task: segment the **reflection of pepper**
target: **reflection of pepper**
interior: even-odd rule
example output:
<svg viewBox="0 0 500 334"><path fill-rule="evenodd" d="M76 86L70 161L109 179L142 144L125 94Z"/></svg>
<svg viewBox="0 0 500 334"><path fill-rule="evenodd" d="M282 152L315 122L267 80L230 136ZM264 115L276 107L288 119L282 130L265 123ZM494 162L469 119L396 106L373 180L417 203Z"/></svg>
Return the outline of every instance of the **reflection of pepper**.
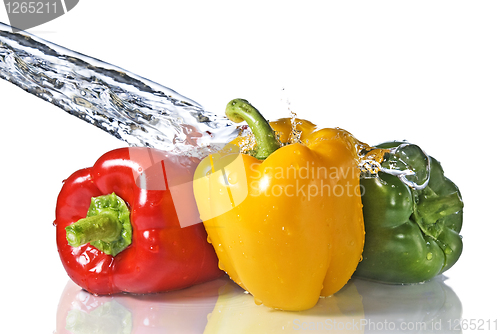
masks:
<svg viewBox="0 0 500 334"><path fill-rule="evenodd" d="M314 132L314 125L305 121L297 125L297 130L302 131L300 139L303 143L293 143L282 147L275 137L273 130L257 110L244 100L232 100L225 113L235 122L246 120L255 137L256 145L253 155L224 153L213 154L201 162L196 171L194 187L196 200L206 229L219 258L220 265L233 280L252 294L257 302L270 307L288 310L302 310L314 307L320 295L327 296L337 292L348 281L359 262L363 246L364 235L356 151L356 141L348 132L338 129L324 129ZM281 133L281 138L290 133L292 128L290 120L282 120L274 124L275 130Z"/></svg>
<svg viewBox="0 0 500 334"><path fill-rule="evenodd" d="M405 285L381 284L363 279L354 279L349 282L356 287L362 301L364 312L364 319L367 323L365 333L383 332L388 333L395 332L387 327L383 330L369 330L371 324L390 323L393 329L408 328L408 324L414 324L419 327L412 331L394 331L398 333L408 332L419 333L435 333L446 332L453 333L453 330L444 330L446 324L454 322L462 318L462 305L458 296L450 287L446 285L444 277L436 277L423 284L409 284ZM461 329L456 333L462 333Z"/></svg>
<svg viewBox="0 0 500 334"><path fill-rule="evenodd" d="M440 165L435 159L427 157L418 146L393 142L378 146L384 148L401 147L396 155L387 155L381 166L388 168L413 169L415 173L409 181L424 185L423 180L429 178L428 184L422 189L414 189L403 182L396 176L379 171L377 178L362 179L361 184L365 190L362 199L366 233L366 242L362 260L354 275L374 280L390 283L414 283L426 281L450 268L458 259L462 251L462 240L459 234L462 224L462 202L460 192L453 182L446 178ZM430 158L430 176L427 169L429 162Z"/></svg>
<svg viewBox="0 0 500 334"><path fill-rule="evenodd" d="M222 274L217 265L217 259L212 247L206 240L207 235L199 219L183 225L180 217L191 214L196 217L197 213L191 186L188 191L174 193L179 198L173 199L172 180L177 184L190 184L197 161L193 159L166 156L166 152L144 148L123 148L106 153L92 167L77 171L66 180L58 197L56 213L57 244L62 263L72 280L87 291L97 294L111 294L119 292L148 293L182 288L218 277ZM181 201L182 213L175 204Z"/></svg>
<svg viewBox="0 0 500 334"><path fill-rule="evenodd" d="M252 297L242 292L241 288L232 282L224 286L220 288L217 302L209 318L203 334L211 334L230 333L247 334L264 333L268 334L281 333L333 333L338 334L346 333L350 334L365 333L365 316L362 302L364 302L355 285L349 282L336 294L327 298L320 298L315 308L298 312L282 312L278 314L264 307L256 307Z"/></svg>
<svg viewBox="0 0 500 334"><path fill-rule="evenodd" d="M155 333L203 333L208 317L214 308L219 296L219 290L231 282L226 276L187 288L166 293L139 295L123 294L108 296L96 296L83 291L72 282L68 282L59 301L56 317L56 334L79 334L100 333L104 334Z"/></svg>

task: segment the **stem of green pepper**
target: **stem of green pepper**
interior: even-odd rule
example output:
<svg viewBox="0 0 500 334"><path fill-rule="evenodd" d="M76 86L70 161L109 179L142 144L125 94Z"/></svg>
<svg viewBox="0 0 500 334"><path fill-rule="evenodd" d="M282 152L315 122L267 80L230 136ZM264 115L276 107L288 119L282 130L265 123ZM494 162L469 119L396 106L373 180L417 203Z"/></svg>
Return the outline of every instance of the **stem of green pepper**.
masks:
<svg viewBox="0 0 500 334"><path fill-rule="evenodd" d="M92 242L100 240L108 242L111 242L119 238L122 230L122 226L118 220L118 216L108 213L101 213L101 214L84 218L66 227L66 235L69 245L76 247Z"/></svg>
<svg viewBox="0 0 500 334"><path fill-rule="evenodd" d="M70 246L77 247L88 243L107 254L114 256L130 245L132 241L132 229L130 219L130 212L125 201L113 193L108 195L104 195L92 198L86 218L83 218L65 228L66 232L66 238Z"/></svg>
<svg viewBox="0 0 500 334"><path fill-rule="evenodd" d="M280 143L276 138L273 130L266 119L262 116L260 112L247 101L243 99L234 99L228 103L225 113L228 118L232 121L238 123L239 123L245 120L252 131L256 141L256 147L252 155L259 160L264 160L274 151L281 147Z"/></svg>

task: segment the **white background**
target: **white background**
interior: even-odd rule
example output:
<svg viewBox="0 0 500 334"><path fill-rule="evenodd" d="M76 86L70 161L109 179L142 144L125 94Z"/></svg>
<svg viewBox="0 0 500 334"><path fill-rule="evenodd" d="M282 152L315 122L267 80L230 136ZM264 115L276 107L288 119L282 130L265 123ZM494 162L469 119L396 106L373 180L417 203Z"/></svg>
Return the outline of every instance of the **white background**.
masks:
<svg viewBox="0 0 500 334"><path fill-rule="evenodd" d="M460 187L465 204L463 229L464 253L454 268L447 272L448 282L462 302L464 319L500 319L495 308L499 298L497 279L499 227L498 202L499 186L498 119L496 115L500 110L500 4L496 1L327 1L176 1L82 0L73 10L49 23L33 28L29 32L57 44L113 64L166 86L198 102L208 110L222 114L228 101L237 97L246 98L270 119L288 116L286 100L297 115L327 127L343 127L363 141L373 144L385 141L406 139L417 144L441 162L447 176ZM59 299L68 279L59 259L55 243L54 209L61 182L75 170L92 165L99 156L111 149L126 146L123 142L0 79L2 201L0 211L1 237L0 244L2 303L7 311L0 314L1 326L16 326L17 332L50 333L55 330L55 316ZM0 8L0 21L9 24L4 8Z"/></svg>

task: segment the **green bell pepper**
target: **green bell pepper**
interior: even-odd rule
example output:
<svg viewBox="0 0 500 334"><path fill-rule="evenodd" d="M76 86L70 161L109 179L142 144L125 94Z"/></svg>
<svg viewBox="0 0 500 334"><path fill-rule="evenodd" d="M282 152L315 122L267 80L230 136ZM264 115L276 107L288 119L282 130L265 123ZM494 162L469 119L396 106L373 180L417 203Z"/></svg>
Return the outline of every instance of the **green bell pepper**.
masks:
<svg viewBox="0 0 500 334"><path fill-rule="evenodd" d="M377 147L391 149L390 153L386 153L379 172L373 177L362 178L360 183L364 192L362 199L366 234L363 257L354 275L360 277L385 283L402 284L424 282L447 270L455 264L462 252L462 239L459 233L461 229L463 216L463 203L458 187L444 175L442 167L438 161L428 156L416 145L398 142L387 142ZM405 170L413 170L412 175L401 173Z"/></svg>

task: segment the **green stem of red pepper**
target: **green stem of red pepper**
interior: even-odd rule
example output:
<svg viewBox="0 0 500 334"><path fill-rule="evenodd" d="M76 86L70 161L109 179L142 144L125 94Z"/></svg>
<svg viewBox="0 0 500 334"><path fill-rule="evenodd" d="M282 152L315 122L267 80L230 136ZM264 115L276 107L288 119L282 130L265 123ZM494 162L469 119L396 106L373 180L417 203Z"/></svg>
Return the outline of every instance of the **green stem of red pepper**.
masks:
<svg viewBox="0 0 500 334"><path fill-rule="evenodd" d="M82 219L66 228L68 242L71 246L76 247L99 240L103 240L109 242L117 239L120 235L122 228L118 220L116 215L105 213Z"/></svg>
<svg viewBox="0 0 500 334"><path fill-rule="evenodd" d="M247 101L243 99L234 99L228 103L225 113L228 118L232 121L238 123L245 121L251 129L256 141L256 146L251 155L260 160L264 160L274 151L281 147L280 142L276 139L274 130L271 127L266 119L262 116L260 112Z"/></svg>
<svg viewBox="0 0 500 334"><path fill-rule="evenodd" d="M129 210L125 202L119 197L115 193L92 198L90 206L86 217L66 227L66 236L69 246L78 247L88 243L107 254L114 256L130 245L132 236Z"/></svg>

